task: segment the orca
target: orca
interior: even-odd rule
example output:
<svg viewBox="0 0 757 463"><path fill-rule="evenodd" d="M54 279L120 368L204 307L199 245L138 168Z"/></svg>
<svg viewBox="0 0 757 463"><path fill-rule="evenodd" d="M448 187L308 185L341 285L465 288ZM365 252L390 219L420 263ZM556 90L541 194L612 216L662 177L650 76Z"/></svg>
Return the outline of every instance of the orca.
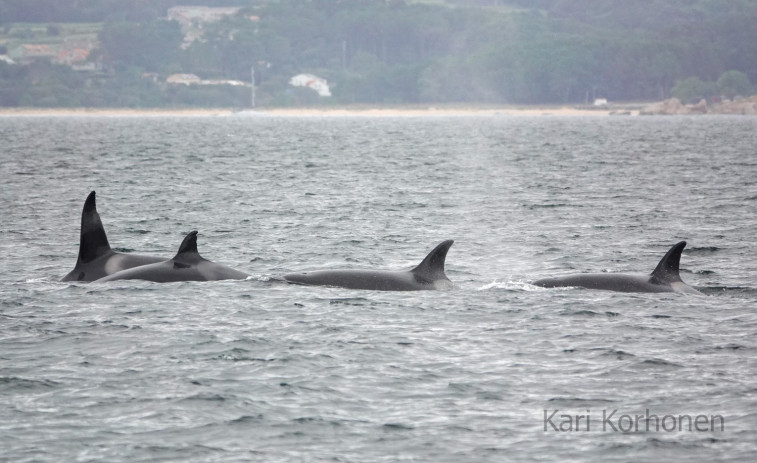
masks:
<svg viewBox="0 0 757 463"><path fill-rule="evenodd" d="M176 255L171 259L123 270L96 280L95 283L122 280L143 280L162 283L169 282L192 281L209 281L233 279L244 279L249 276L244 273L223 265L212 262L201 257L197 249L197 231L192 231L184 238Z"/></svg>
<svg viewBox="0 0 757 463"><path fill-rule="evenodd" d="M682 251L686 245L686 241L681 241L673 246L660 261L654 271L649 275L618 274L612 273L589 273L570 275L561 277L538 279L531 284L545 288L566 287L580 287L590 289L608 290L622 292L642 292L649 293L672 292L695 294L702 294L697 290L683 282L679 274L679 268Z"/></svg>
<svg viewBox="0 0 757 463"><path fill-rule="evenodd" d="M111 249L106 234L96 207L96 192L92 190L86 199L82 210L79 253L74 269L62 278L62 282L73 281L90 282L128 268L164 261L165 258L132 254L119 253Z"/></svg>
<svg viewBox="0 0 757 463"><path fill-rule="evenodd" d="M404 271L360 270L324 270L309 272L288 274L283 277L288 283L303 285L330 286L354 289L389 291L407 291L449 289L454 285L447 277L444 268L447 252L454 242L453 240L446 240L435 247L418 266L410 270Z"/></svg>

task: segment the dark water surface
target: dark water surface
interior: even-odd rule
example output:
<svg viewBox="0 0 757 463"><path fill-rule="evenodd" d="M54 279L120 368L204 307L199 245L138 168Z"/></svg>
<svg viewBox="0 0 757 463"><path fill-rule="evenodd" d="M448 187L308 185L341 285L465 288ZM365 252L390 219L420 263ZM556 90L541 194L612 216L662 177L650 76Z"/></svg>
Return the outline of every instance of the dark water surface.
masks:
<svg viewBox="0 0 757 463"><path fill-rule="evenodd" d="M690 459L747 461L757 453L757 263L754 253L757 205L757 118L747 117L463 117L453 118L289 117L0 117L0 231L0 461L451 461L624 461ZM173 257L185 233L197 228L201 255L253 275L246 281L160 284L129 281L98 285L57 282L75 265L82 203L93 188L112 247L124 251ZM438 242L456 239L447 259L447 274L458 288L440 292L398 293L290 286L275 279L290 271L343 267L397 269L416 265ZM681 239L689 242L682 258L682 278L706 295L628 294L576 289L540 289L527 283L541 277L587 271L650 272L669 247ZM638 418L646 413L660 417L660 430Z"/></svg>

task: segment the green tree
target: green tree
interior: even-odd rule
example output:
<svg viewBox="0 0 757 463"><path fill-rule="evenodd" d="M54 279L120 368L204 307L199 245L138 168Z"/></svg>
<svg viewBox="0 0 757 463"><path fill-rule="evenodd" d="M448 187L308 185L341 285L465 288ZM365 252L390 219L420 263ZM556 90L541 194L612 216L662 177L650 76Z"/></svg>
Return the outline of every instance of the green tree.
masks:
<svg viewBox="0 0 757 463"><path fill-rule="evenodd" d="M716 83L712 82L704 82L698 77L690 77L683 80L677 81L672 90L672 95L684 103L694 103L702 99L708 99L718 95L719 89Z"/></svg>
<svg viewBox="0 0 757 463"><path fill-rule="evenodd" d="M157 20L144 23L138 23L127 21L118 21L106 23L99 35L102 46L103 55L109 62L117 66L136 66L149 71L159 71L180 60L180 46L183 40L183 36L178 23L174 21Z"/></svg>
<svg viewBox="0 0 757 463"><path fill-rule="evenodd" d="M752 94L752 86L748 77L745 73L735 70L731 70L723 73L717 80L717 85L722 95L728 98L733 98L736 96L746 96Z"/></svg>

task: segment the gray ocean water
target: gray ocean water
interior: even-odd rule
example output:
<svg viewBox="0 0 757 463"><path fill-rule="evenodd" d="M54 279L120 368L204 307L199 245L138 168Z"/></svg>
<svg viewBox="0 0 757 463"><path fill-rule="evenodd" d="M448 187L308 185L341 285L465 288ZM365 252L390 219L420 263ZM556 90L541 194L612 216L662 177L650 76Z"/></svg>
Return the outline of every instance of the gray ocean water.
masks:
<svg viewBox="0 0 757 463"><path fill-rule="evenodd" d="M748 461L757 451L757 262L754 255L757 203L757 119L749 117L285 117L236 115L216 117L0 117L0 279L0 461L101 461L430 462L714 460ZM76 262L82 203L91 190L97 190L98 208L112 246L120 251L173 257L185 233L198 229L202 256L253 275L246 281L159 284L133 281L98 285L58 282ZM414 266L440 241L455 239L447 258L447 273L457 288L438 292L379 292L286 285L276 279L287 272L327 268L399 269ZM650 272L669 247L681 240L689 242L681 260L682 278L705 295L619 293L576 289L541 289L528 283L540 277L581 272Z"/></svg>

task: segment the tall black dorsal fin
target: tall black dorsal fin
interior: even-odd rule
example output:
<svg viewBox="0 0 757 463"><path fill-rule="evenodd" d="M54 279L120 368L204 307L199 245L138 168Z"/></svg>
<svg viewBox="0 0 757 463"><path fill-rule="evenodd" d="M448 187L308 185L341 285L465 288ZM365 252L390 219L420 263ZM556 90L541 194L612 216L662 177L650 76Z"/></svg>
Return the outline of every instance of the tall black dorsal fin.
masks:
<svg viewBox="0 0 757 463"><path fill-rule="evenodd" d="M682 281L679 274L679 269L681 254L686 245L686 241L681 241L673 246L660 261L651 275L652 278L660 282L667 282Z"/></svg>
<svg viewBox="0 0 757 463"><path fill-rule="evenodd" d="M96 191L91 191L86 200L83 208L81 220L80 243L78 261L82 263L87 263L107 253L111 250L106 234L99 215L96 208Z"/></svg>
<svg viewBox="0 0 757 463"><path fill-rule="evenodd" d="M412 270L413 273L427 279L432 280L447 279L444 269L447 252L454 242L454 240L446 240L435 247L424 259L419 265Z"/></svg>
<svg viewBox="0 0 757 463"><path fill-rule="evenodd" d="M173 259L175 261L189 263L195 262L200 259L202 259L197 249L197 231L191 231L184 238L176 255Z"/></svg>

